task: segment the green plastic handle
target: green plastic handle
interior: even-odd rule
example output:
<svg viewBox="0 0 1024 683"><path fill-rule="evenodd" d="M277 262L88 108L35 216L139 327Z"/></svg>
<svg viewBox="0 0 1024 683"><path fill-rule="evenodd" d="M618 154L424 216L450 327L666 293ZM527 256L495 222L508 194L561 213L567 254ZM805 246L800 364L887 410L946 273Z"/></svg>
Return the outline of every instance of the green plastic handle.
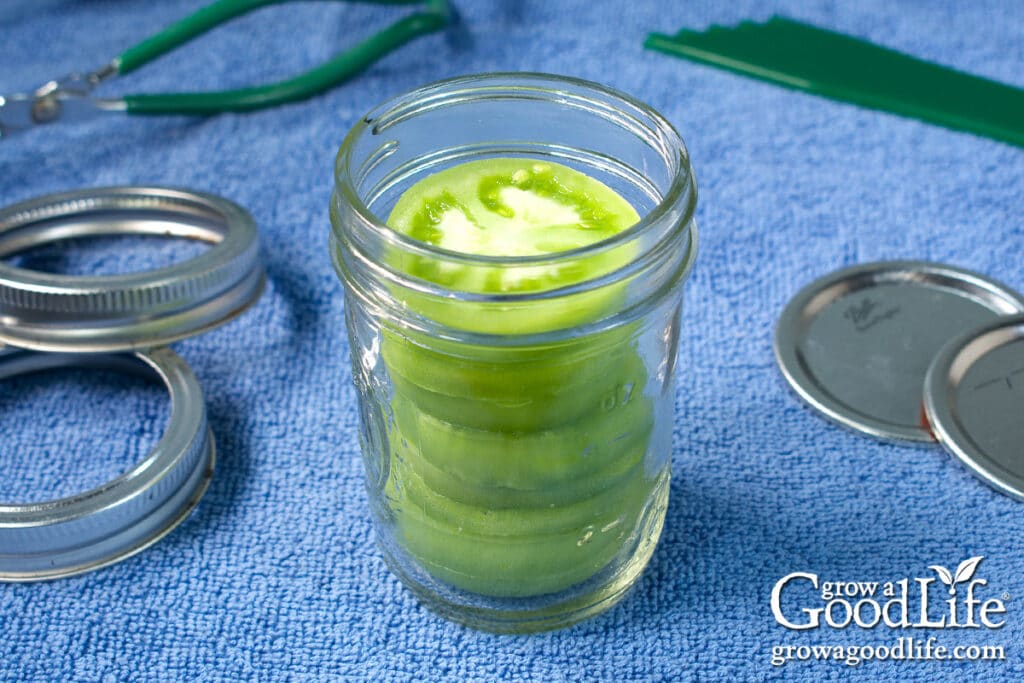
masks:
<svg viewBox="0 0 1024 683"><path fill-rule="evenodd" d="M853 37L775 16L763 25L745 21L735 28L714 26L703 32L681 30L675 36L651 33L645 42L647 48L707 64L747 76L836 100L885 111L976 134L1024 147L1024 90L945 67Z"/></svg>
<svg viewBox="0 0 1024 683"><path fill-rule="evenodd" d="M124 96L126 111L130 114L184 114L205 115L231 111L249 111L304 99L329 89L352 77L385 55L417 37L439 30L451 22L452 14L445 0L428 0L424 11L406 17L312 70L286 80L254 87L217 92L132 95ZM119 74L128 73L221 24L263 6L282 3L289 0L219 0L122 53L117 62ZM404 5L421 4L421 0L362 0L376 4Z"/></svg>

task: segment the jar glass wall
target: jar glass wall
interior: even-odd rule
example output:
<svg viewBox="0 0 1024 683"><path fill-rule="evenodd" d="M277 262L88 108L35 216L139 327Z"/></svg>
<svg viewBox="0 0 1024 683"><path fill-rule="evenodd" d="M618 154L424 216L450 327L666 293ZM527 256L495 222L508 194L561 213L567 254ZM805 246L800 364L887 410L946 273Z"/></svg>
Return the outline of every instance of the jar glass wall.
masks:
<svg viewBox="0 0 1024 683"><path fill-rule="evenodd" d="M345 288L345 310L354 380L359 396L362 447L371 512L386 563L429 608L472 626L495 631L527 631L564 626L611 607L637 579L654 550L666 513L670 470L676 355L683 282L696 256L695 185L683 141L662 117L634 99L590 82L539 74L486 74L443 81L403 95L369 113L347 136L338 154L331 208L331 254ZM568 251L532 256L473 256L420 242L388 228L383 221L404 191L426 176L469 160L522 157L569 166L603 182L632 203L641 222L609 239ZM504 293L473 284L501 278L518 280L559 272L558 285Z"/></svg>

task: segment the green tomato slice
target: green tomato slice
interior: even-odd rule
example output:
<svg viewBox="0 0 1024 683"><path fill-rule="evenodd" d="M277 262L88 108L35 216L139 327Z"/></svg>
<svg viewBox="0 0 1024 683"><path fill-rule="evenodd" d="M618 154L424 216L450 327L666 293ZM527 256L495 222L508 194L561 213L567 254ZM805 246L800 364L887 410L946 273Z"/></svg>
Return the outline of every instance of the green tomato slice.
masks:
<svg viewBox="0 0 1024 683"><path fill-rule="evenodd" d="M568 534L527 539L494 539L459 533L451 528L439 527L420 515L409 513L399 519L399 528L405 547L426 571L439 579L464 590L495 597L525 597L557 592L588 579L605 567L623 547L629 531L625 526L600 534L581 544L584 535Z"/></svg>
<svg viewBox="0 0 1024 683"><path fill-rule="evenodd" d="M469 428L495 432L514 438L517 434L553 429L601 412L603 407L616 401L620 395L643 387L645 375L624 363L602 368L605 372L589 381L551 382L532 386L513 381L501 391L490 394L468 390L458 395L439 393L393 372L389 373L395 392L395 400L408 399L420 410L444 422Z"/></svg>
<svg viewBox="0 0 1024 683"><path fill-rule="evenodd" d="M624 502L645 488L638 483L644 479L643 463L636 463L615 487L601 491L592 497L562 505L550 505L539 507L497 508L464 503L449 498L434 490L406 463L395 462L390 473L391 481L406 503L420 510L437 524L480 536L492 538L529 538L552 534L575 533L593 525L601 528L620 520L626 506Z"/></svg>
<svg viewBox="0 0 1024 683"><path fill-rule="evenodd" d="M516 257L557 253L585 246L613 236L640 220L634 208L616 192L596 179L561 164L524 158L491 158L463 163L424 178L403 193L386 222L394 229L417 239L450 251L474 255ZM530 291L538 284L547 281L557 286L567 284L567 273L552 268L536 272L532 278L523 278L521 274L496 272L488 281L478 283L472 291L505 292ZM459 274L450 273L449 281L457 283Z"/></svg>
<svg viewBox="0 0 1024 683"><path fill-rule="evenodd" d="M638 222L639 216L629 202L598 180L558 163L524 158L489 158L460 164L421 179L401 195L386 223L398 232L449 251L478 256L524 257L566 252L610 238ZM517 303L465 302L403 289L395 292L409 309L456 329L493 334L522 334L560 329L602 317L621 300L624 284L618 283L586 292L546 300ZM626 245L597 255L571 259L551 265L467 264L427 256L390 254L391 263L410 275L458 291L489 294L533 293L560 289L613 271L629 262L636 250Z"/></svg>
<svg viewBox="0 0 1024 683"><path fill-rule="evenodd" d="M415 339L392 332L385 332L382 354L398 396L407 397L428 412L455 424L497 431L530 431L548 428L583 417L597 409L624 386L643 385L646 373L632 345L635 326L627 325L603 332L543 346L525 347L485 347L448 341Z"/></svg>
<svg viewBox="0 0 1024 683"><path fill-rule="evenodd" d="M643 383L625 382L595 410L576 421L551 429L512 433L475 429L440 419L404 397L396 397L394 404L394 426L393 441L434 488L457 500L502 507L534 501L545 504L584 497L610 485L627 454L645 453L654 420L649 400L642 396Z"/></svg>
<svg viewBox="0 0 1024 683"><path fill-rule="evenodd" d="M498 540L457 533L448 528L439 528L420 516L408 515L400 519L400 529L405 547L426 571L439 579L464 590L495 597L525 597L557 592L588 579L606 566L625 545L626 529L600 535L584 545L579 545L580 538L572 534L534 539Z"/></svg>
<svg viewBox="0 0 1024 683"><path fill-rule="evenodd" d="M644 445L616 445L619 451L613 461L603 468L562 484L548 488L522 489L490 485L483 485L458 479L442 471L410 449L406 455L406 463L423 480L424 484L439 494L454 501L493 510L534 508L544 510L585 500L621 485L643 459L646 452Z"/></svg>
<svg viewBox="0 0 1024 683"><path fill-rule="evenodd" d="M537 595L562 589L587 579L606 565L624 546L636 528L637 522L657 480L646 478L642 465L633 469L620 486L587 500L561 507L527 510L492 510L453 501L431 490L415 472L403 467L393 468L388 485L388 493L400 540L428 572L460 588L494 596L516 596Z"/></svg>

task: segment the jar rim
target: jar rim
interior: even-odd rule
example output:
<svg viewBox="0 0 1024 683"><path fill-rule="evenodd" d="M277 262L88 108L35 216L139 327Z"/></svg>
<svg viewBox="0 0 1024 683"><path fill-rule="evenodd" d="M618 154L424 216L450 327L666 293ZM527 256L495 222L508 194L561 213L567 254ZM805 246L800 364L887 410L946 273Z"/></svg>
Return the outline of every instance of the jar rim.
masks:
<svg viewBox="0 0 1024 683"><path fill-rule="evenodd" d="M377 106L360 119L345 136L335 160L335 189L354 212L376 237L405 252L470 265L497 266L543 266L567 260L591 257L617 248L632 241L656 225L683 200L687 202L677 224L690 229L697 202L697 189L688 152L681 136L664 116L638 99L614 88L579 78L539 72L486 72L443 79L400 94ZM465 96L472 90L480 94L496 90L512 93L546 92L570 96L568 92L556 88L560 83L602 95L617 103L633 109L648 120L660 139L669 143L673 163L677 165L668 189L651 210L642 215L637 223L610 237L569 250L533 255L480 255L451 250L413 238L391 228L370 209L355 186L352 172L348 172L356 142L363 135L384 123L390 125L426 109L459 102L460 91ZM696 250L691 249L687 259L692 263ZM615 121L623 123L621 114Z"/></svg>

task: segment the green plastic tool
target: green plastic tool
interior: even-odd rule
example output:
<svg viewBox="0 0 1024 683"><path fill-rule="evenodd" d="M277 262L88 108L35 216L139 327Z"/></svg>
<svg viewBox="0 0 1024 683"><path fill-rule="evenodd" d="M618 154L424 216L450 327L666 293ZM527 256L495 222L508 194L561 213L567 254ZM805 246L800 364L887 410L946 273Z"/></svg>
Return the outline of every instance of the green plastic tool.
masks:
<svg viewBox="0 0 1024 683"><path fill-rule="evenodd" d="M420 10L410 14L309 71L283 81L246 88L214 92L127 95L121 98L100 99L91 96L92 90L102 82L118 75L129 73L222 24L267 5L283 4L289 0L218 0L123 52L108 64L92 72L73 74L65 78L51 81L32 92L0 97L0 138L42 124L63 120L79 120L103 111L118 111L130 114L174 114L207 115L230 111L249 111L301 100L325 91L351 78L382 57L421 35L437 31L454 21L455 13L446 0L349 0L384 5L422 5Z"/></svg>
<svg viewBox="0 0 1024 683"><path fill-rule="evenodd" d="M673 36L652 32L645 41L645 47L795 89L972 133L1024 147L1024 90L941 66L867 41L780 17L774 17L763 23L743 22L735 27L713 26L704 33L683 29Z"/></svg>

